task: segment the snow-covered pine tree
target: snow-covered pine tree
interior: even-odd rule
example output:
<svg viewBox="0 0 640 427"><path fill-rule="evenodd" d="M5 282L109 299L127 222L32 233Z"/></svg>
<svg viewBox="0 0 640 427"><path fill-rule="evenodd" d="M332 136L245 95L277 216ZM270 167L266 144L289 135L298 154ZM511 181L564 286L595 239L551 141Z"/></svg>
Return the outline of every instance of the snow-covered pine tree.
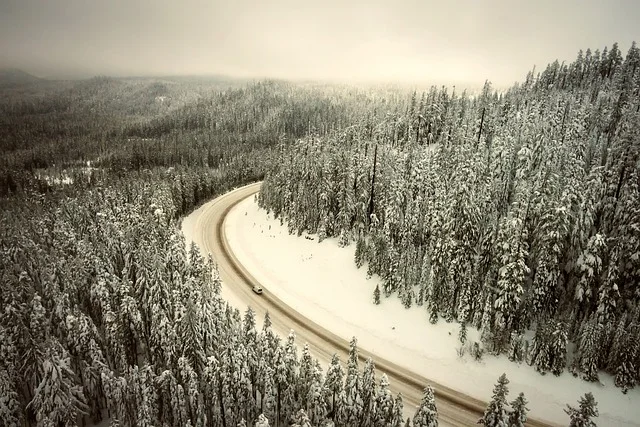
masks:
<svg viewBox="0 0 640 427"><path fill-rule="evenodd" d="M366 251L367 251L366 242L363 236L359 236L356 242L356 247L354 256L356 267L359 268L364 264Z"/></svg>
<svg viewBox="0 0 640 427"><path fill-rule="evenodd" d="M261 391L260 402L260 408L263 414L270 420L276 420L277 412L277 390L274 381L274 370L267 366L263 371L264 377L262 378L264 394Z"/></svg>
<svg viewBox="0 0 640 427"><path fill-rule="evenodd" d="M246 360L249 373L249 381L251 385L252 394L252 398L255 403L257 400L257 381L260 359L259 352L260 348L256 331L255 314L251 307L248 307L243 319L243 343L247 356ZM249 414L249 419L253 419L254 414Z"/></svg>
<svg viewBox="0 0 640 427"><path fill-rule="evenodd" d="M295 412L297 403L296 386L299 382L299 364L296 344L295 343L295 333L292 329L288 336L285 344L284 355L283 359L287 369L286 371L287 385L284 394L284 405L286 408L285 414L292 414Z"/></svg>
<svg viewBox="0 0 640 427"><path fill-rule="evenodd" d="M632 323L629 328L625 341L624 349L618 359L619 366L616 368L615 383L616 386L622 388L623 393L626 393L635 386L639 379L638 365L638 359L640 355L640 328L637 324Z"/></svg>
<svg viewBox="0 0 640 427"><path fill-rule="evenodd" d="M196 426L203 426L206 417L200 394L199 378L195 371L190 365L186 357L183 356L178 359L178 369L183 388L185 390L187 411L189 417Z"/></svg>
<svg viewBox="0 0 640 427"><path fill-rule="evenodd" d="M311 422L304 409L300 409L295 415L293 418L292 422L291 427L312 427Z"/></svg>
<svg viewBox="0 0 640 427"><path fill-rule="evenodd" d="M627 315L625 313L619 320L614 330L611 335L611 344L606 362L606 369L611 372L616 370L619 365L619 357L624 351L626 332Z"/></svg>
<svg viewBox="0 0 640 427"><path fill-rule="evenodd" d="M606 249L605 237L598 232L590 238L584 251L581 253L576 262L576 267L580 274L578 284L575 291L575 299L580 302L582 307L588 306L595 300L597 289L596 281L600 275L603 267L602 262L603 253Z"/></svg>
<svg viewBox="0 0 640 427"><path fill-rule="evenodd" d="M389 389L389 382L385 373L381 377L377 395L375 399L375 413L373 419L374 423L373 425L377 427L384 427L392 424L394 403L393 397Z"/></svg>
<svg viewBox="0 0 640 427"><path fill-rule="evenodd" d="M465 322L463 322L460 327L460 330L458 336L458 341L463 345L465 344L467 337L467 327Z"/></svg>
<svg viewBox="0 0 640 427"><path fill-rule="evenodd" d="M479 328L481 332L481 340L484 345L489 347L490 350L493 342L493 313L494 313L493 309L492 298L489 293L486 298L482 314L481 321Z"/></svg>
<svg viewBox="0 0 640 427"><path fill-rule="evenodd" d="M159 387L158 401L163 409L163 418L169 422L176 425L182 425L186 423L188 419L186 404L183 387L179 383L171 370L166 370L159 375L157 379ZM227 412L222 410L225 409L225 400L228 401L226 390L222 381L227 376L223 376L215 379L219 389L215 390L217 403L220 405L221 411L217 414L222 417ZM139 376L137 368L132 370L131 375L134 379Z"/></svg>
<svg viewBox="0 0 640 427"><path fill-rule="evenodd" d="M549 351L551 362L551 372L558 377L564 370L566 366L566 362L568 338L567 325L561 321L552 322L552 329L550 335L550 340Z"/></svg>
<svg viewBox="0 0 640 427"><path fill-rule="evenodd" d="M345 383L345 388L346 406L344 409L346 419L344 424L351 427L359 425L363 408L363 403L361 397L361 378L358 366L358 358L357 341L354 336L350 342L350 346Z"/></svg>
<svg viewBox="0 0 640 427"><path fill-rule="evenodd" d="M178 305L184 310L176 323L176 335L182 339L176 341L179 343L178 354L181 354L188 359L189 365L194 367L197 372L201 372L206 362L206 358L203 347L203 333L201 325L201 314L194 300L188 299L183 304Z"/></svg>
<svg viewBox="0 0 640 427"><path fill-rule="evenodd" d="M255 424L255 427L270 427L270 425L269 421L265 416L264 414L260 414Z"/></svg>
<svg viewBox="0 0 640 427"><path fill-rule="evenodd" d="M158 420L159 414L157 402L158 399L155 384L156 376L152 369L149 365L144 365L139 369L135 368L130 370L130 386L135 390L132 390L136 400L137 404L136 424L145 427L151 427L158 424ZM179 394L182 398L179 400L179 404L185 417L186 425L192 425L187 410L187 406L182 386L178 385Z"/></svg>
<svg viewBox="0 0 640 427"><path fill-rule="evenodd" d="M584 379L591 382L598 381L598 361L602 347L602 326L594 315L593 317L584 323L580 332L577 355L572 364L572 367L583 374Z"/></svg>
<svg viewBox="0 0 640 427"><path fill-rule="evenodd" d="M596 427L596 423L592 418L598 417L599 415L597 408L597 404L592 394L587 392L584 396L579 399L579 407L577 408L567 405L565 412L569 415L570 419L569 427Z"/></svg>
<svg viewBox="0 0 640 427"><path fill-rule="evenodd" d="M377 393L377 386L375 378L375 365L372 359L370 357L365 363L362 379L361 397L362 401L362 409L361 424L366 425L374 425L375 407L375 401Z"/></svg>
<svg viewBox="0 0 640 427"><path fill-rule="evenodd" d="M314 367L313 381L309 391L309 395L307 399L310 410L309 414L312 425L319 425L326 417L328 412L325 398L326 392L323 388L322 370L316 359Z"/></svg>
<svg viewBox="0 0 640 427"><path fill-rule="evenodd" d="M522 334L516 332L512 332L511 336L509 353L508 354L509 360L516 362L522 362L524 359L524 340Z"/></svg>
<svg viewBox="0 0 640 427"><path fill-rule="evenodd" d="M424 390L423 396L420 404L413 418L413 427L438 427L438 414L433 390L431 386L427 386Z"/></svg>
<svg viewBox="0 0 640 427"><path fill-rule="evenodd" d="M432 286L432 272L430 256L427 250L423 257L422 264L420 267L420 277L418 299L418 305L422 306L426 302L428 302Z"/></svg>
<svg viewBox="0 0 640 427"><path fill-rule="evenodd" d="M308 344L305 343L303 348L299 371L299 374L296 393L298 397L297 406L308 412L309 408L308 403L309 392L312 384L314 367L313 360L310 353Z"/></svg>
<svg viewBox="0 0 640 427"><path fill-rule="evenodd" d="M344 371L340 363L339 356L334 354L326 374L323 388L327 394L327 406L330 410L331 419L335 421L337 413L342 409L337 406L340 402L336 399L343 390L343 385Z"/></svg>
<svg viewBox="0 0 640 427"><path fill-rule="evenodd" d="M566 365L566 350L568 339L565 322L551 320L543 324L538 325L534 337L530 363L535 366L538 371L544 374L549 371L553 372L557 376L561 374Z"/></svg>
<svg viewBox="0 0 640 427"><path fill-rule="evenodd" d="M287 382L287 366L286 366L282 347L279 342L275 351L273 362L274 370L274 379L276 403L276 420L275 424L279 425L282 419L286 419L287 410L289 409L286 403L286 393L290 385Z"/></svg>
<svg viewBox="0 0 640 427"><path fill-rule="evenodd" d="M221 404L219 400L218 367L218 360L213 356L209 356L203 372L202 400L205 408L207 418L209 421L222 419L221 412Z"/></svg>
<svg viewBox="0 0 640 427"><path fill-rule="evenodd" d="M32 390L36 389L42 378L42 367L44 363L45 351L44 345L46 341L46 337L48 328L47 315L46 311L42 304L42 298L36 293L30 301L28 315L29 318L28 327L23 326L24 343L17 342L19 349L23 351L22 362L22 371L28 388Z"/></svg>
<svg viewBox="0 0 640 427"><path fill-rule="evenodd" d="M393 410L391 422L391 427L402 427L403 424L404 408L402 393L398 393L394 401L393 406Z"/></svg>
<svg viewBox="0 0 640 427"><path fill-rule="evenodd" d="M509 415L508 420L508 427L524 427L527 420L527 414L529 410L526 406L528 402L527 401L522 391L515 400L511 402L511 406L512 410Z"/></svg>
<svg viewBox="0 0 640 427"><path fill-rule="evenodd" d="M477 422L488 427L502 427L508 424L508 417L506 397L509 391L507 386L509 381L504 373L499 378L494 388L492 399L485 411L483 417Z"/></svg>
<svg viewBox="0 0 640 427"><path fill-rule="evenodd" d="M34 392L33 398L26 407L34 411L38 424L47 425L59 425L70 426L75 425L78 416L84 414L87 408L82 387L76 384L74 372L70 369L68 356L60 344L51 338L45 351L42 369L42 378Z"/></svg>
<svg viewBox="0 0 640 427"><path fill-rule="evenodd" d="M0 361L0 388L0 417L6 427L18 427L22 425L22 419L18 394L14 388L14 382L10 377L7 369L2 366L3 361Z"/></svg>
<svg viewBox="0 0 640 427"><path fill-rule="evenodd" d="M500 224L497 246L500 250L499 255L501 266L498 271L498 279L497 283L498 295L494 303L495 310L502 315L503 322L496 322L496 329L494 333L494 351L501 353L504 349L505 342L510 336L510 331L519 325L519 311L521 307L524 292L525 280L530 271L525 262L528 256L527 236L526 229L521 218L511 217L503 220Z"/></svg>

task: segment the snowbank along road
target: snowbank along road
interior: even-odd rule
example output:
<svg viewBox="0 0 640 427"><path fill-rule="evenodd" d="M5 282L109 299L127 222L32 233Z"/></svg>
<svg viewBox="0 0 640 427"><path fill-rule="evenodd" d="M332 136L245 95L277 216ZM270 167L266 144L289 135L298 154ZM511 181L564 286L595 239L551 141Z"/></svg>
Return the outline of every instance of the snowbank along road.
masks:
<svg viewBox="0 0 640 427"><path fill-rule="evenodd" d="M313 356L317 358L327 367L334 352L339 355L342 362L348 360L349 342L310 320L284 303L261 284L240 264L229 247L224 230L225 219L230 210L239 202L257 193L261 183L255 183L229 192L200 207L185 220L191 222L188 240L193 240L198 246L203 254L211 253L217 263L225 289L223 296L233 295L233 299L252 307L258 319L263 317L269 311L274 330L285 338L291 329L295 331L297 345L302 346L308 344ZM369 358L374 360L378 376L384 373L389 377L392 393L402 392L406 414L413 414L420 402L424 387L429 383L433 388L435 393L440 425L449 426L467 426L476 425L487 404L443 385L432 382L391 361L379 357L359 347L359 356L362 362ZM527 426L543 426L551 424L538 420L531 419L527 422ZM252 291L253 286L261 286L264 290L262 294L258 295Z"/></svg>

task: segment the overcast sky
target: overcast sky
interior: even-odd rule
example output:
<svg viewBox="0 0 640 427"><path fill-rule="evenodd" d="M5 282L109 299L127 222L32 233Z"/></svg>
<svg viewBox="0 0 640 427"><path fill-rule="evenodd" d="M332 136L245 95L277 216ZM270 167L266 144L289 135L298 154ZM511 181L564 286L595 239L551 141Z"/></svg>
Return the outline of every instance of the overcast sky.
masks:
<svg viewBox="0 0 640 427"><path fill-rule="evenodd" d="M554 59L573 60L579 48L601 48L618 40L624 55L634 39L640 42L640 0L438 0L379 0L253 0L0 0L0 67L17 67L40 76L149 75L223 74L244 77L269 77L290 79L380 81L410 83L475 83L489 79L497 85L507 85L522 79L535 63L540 68Z"/></svg>

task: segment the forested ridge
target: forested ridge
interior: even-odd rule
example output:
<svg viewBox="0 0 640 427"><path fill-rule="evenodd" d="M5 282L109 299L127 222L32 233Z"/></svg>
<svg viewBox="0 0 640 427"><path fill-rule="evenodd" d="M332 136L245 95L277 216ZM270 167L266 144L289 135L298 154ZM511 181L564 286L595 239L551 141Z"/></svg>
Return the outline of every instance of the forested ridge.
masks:
<svg viewBox="0 0 640 427"><path fill-rule="evenodd" d="M624 393L640 380L640 162L640 51L634 43L624 57L616 44L601 51L582 50L572 63L551 62L542 72L531 71L524 81L499 94L488 81L480 94L473 95L442 87L409 98L401 114L389 114L383 121L356 120L350 127L326 134L312 134L291 145L281 145L277 161L270 163L259 198L260 205L287 222L291 233L318 233L320 238L337 237L343 246L355 241L355 264L367 265L368 275L379 275L384 283L375 297L397 295L407 308L414 304L426 307L434 324L441 318L461 323L460 342L465 342L467 325L480 329L482 342L470 348L477 353L485 350L534 365L539 372L559 375L566 369L588 381L598 381L599 371L610 372Z"/></svg>
<svg viewBox="0 0 640 427"><path fill-rule="evenodd" d="M326 160L324 166L343 179L340 160L355 177L353 189L361 202L343 232L335 224L344 201L331 193L316 196L333 213L316 226L325 235L342 234L345 242L357 238L369 257L377 234L380 243L385 235L370 226L369 219L391 234L383 196L387 188L399 190L389 162L432 166L437 174L436 159L451 168L473 148L436 142L446 138L460 140L464 127L446 130L436 99L443 97L453 105L460 100L435 89L413 111L422 104L434 123L408 127L404 95L392 90L367 91L346 87L275 82L245 82L97 78L76 82L36 82L1 87L0 103L0 424L49 426L86 425L105 420L111 425L224 426L255 425L437 426L437 409L433 390L427 386L414 418L404 423L402 397L391 394L386 376L377 377L373 360L359 365L355 338L347 361L334 357L325 373L305 348L299 355L293 334L283 340L272 331L268 317L259 331L252 310L241 314L222 301L215 261L199 255L195 247L187 248L178 227L181 217L203 202L240 185L260 180L268 172L264 195L274 203L275 164L284 160L288 173L296 173L307 144L314 144L319 158L305 158L310 166ZM524 396L507 405L506 378L500 378L484 422L527 419ZM488 107L481 137L483 148L497 122L498 97L483 95ZM580 418L595 405L587 400L571 417ZM372 274L384 271L391 264L382 257L377 271L368 257ZM318 177L305 171L300 186L311 185ZM468 176L450 172L450 182L463 182ZM325 175L324 182L336 191L342 187ZM411 192L429 188L415 182ZM376 157L375 180L369 167ZM392 234L399 237L402 227L396 224ZM469 99L465 109L480 107ZM426 233L414 233L414 238L427 239ZM409 254L421 245L407 245ZM623 328L636 319L630 314ZM436 203L423 194L424 203ZM375 197L367 198L372 185ZM469 135L476 133L467 123Z"/></svg>
<svg viewBox="0 0 640 427"><path fill-rule="evenodd" d="M278 425L400 425L403 421L402 397L391 395L386 377L377 378L373 361L359 365L355 338L345 369L336 356L325 373L306 347L299 355L293 333L284 340L272 332L268 317L259 331L252 311L241 314L220 298L220 282L213 259L204 259L193 245L188 250L178 226L181 217L203 202L240 185L261 179L275 143L303 136L311 126L337 129L367 94L317 87L300 87L282 82L263 82L246 85L183 82L175 88L172 82L99 78L86 81L10 86L2 99L2 175L0 199L0 425L86 425L106 419L110 425L138 426L151 425L199 426ZM436 413L433 392L427 389L415 426L435 421Z"/></svg>

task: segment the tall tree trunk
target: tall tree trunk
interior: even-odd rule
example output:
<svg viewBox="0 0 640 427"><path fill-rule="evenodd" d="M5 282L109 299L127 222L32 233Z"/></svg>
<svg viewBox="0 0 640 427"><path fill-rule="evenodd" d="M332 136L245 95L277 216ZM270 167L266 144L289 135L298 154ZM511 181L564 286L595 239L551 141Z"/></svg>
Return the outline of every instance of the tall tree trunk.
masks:
<svg viewBox="0 0 640 427"><path fill-rule="evenodd" d="M276 426L274 427L279 427L280 422L281 402L281 395L280 386L278 383L277 388L277 401L276 420Z"/></svg>
<svg viewBox="0 0 640 427"><path fill-rule="evenodd" d="M480 141L483 127L486 109L486 107L484 107L482 112L481 121L478 133L477 144L476 146L479 146Z"/></svg>
<svg viewBox="0 0 640 427"><path fill-rule="evenodd" d="M568 102L565 106L561 128L561 133L562 137L561 139L561 143L564 143L565 137L565 129L566 119L568 114L569 108L569 104Z"/></svg>
<svg viewBox="0 0 640 427"><path fill-rule="evenodd" d="M371 188L368 206L367 217L367 224L370 225L371 217L374 211L374 201L375 179L376 175L377 155L377 143L374 150L373 172L371 182Z"/></svg>
<svg viewBox="0 0 640 427"><path fill-rule="evenodd" d="M336 413L335 406L335 390L332 395L332 420L335 424Z"/></svg>
<svg viewBox="0 0 640 427"><path fill-rule="evenodd" d="M226 420L226 416L224 402L222 390L222 382L220 378L218 380L218 396L220 403L221 411L221 415L223 427L227 427Z"/></svg>

